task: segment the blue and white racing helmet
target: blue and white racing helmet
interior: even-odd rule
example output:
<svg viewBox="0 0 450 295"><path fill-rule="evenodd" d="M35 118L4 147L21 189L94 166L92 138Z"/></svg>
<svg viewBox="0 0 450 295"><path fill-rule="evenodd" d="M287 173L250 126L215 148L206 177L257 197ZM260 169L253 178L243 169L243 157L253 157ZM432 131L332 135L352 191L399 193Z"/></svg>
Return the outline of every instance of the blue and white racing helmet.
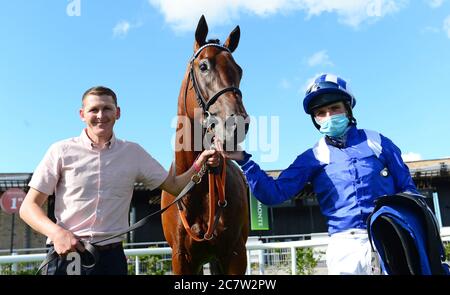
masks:
<svg viewBox="0 0 450 295"><path fill-rule="evenodd" d="M308 114L312 114L312 110L325 105L339 101L347 101L349 105L352 109L355 105L356 101L353 95L349 90L347 82L343 79L335 75L331 74L321 74L307 88L303 102L304 111ZM324 94L331 94L329 95L322 95Z"/></svg>

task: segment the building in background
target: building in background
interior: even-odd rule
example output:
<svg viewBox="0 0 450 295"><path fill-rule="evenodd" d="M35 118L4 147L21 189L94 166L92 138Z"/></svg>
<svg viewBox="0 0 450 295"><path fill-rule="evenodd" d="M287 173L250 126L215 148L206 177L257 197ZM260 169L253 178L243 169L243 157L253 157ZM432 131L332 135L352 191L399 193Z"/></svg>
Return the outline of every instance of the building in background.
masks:
<svg viewBox="0 0 450 295"><path fill-rule="evenodd" d="M326 221L321 213L311 185L307 185L299 195L277 206L269 207L264 206L252 199L253 211L248 213L252 220L252 229L249 236L271 236L322 233L327 231ZM416 161L407 163L414 181L422 194L426 196L428 204L435 213L439 223L444 227L450 227L450 158L443 159ZM11 215L0 211L0 250L34 248L44 247L46 238L31 229L19 218L18 214ZM142 184L136 183L130 210L130 223L134 223L147 215L160 209L160 190L146 190ZM141 228L128 235L128 242L149 242L164 241L160 216L154 216L152 220ZM19 188L25 191L29 189L27 185L33 174L28 173L13 173L11 174L0 174L0 194L11 188ZM46 209L49 217L53 219L54 197L50 196ZM267 171L272 177L277 177L281 171ZM13 233L12 228L13 222L15 224Z"/></svg>

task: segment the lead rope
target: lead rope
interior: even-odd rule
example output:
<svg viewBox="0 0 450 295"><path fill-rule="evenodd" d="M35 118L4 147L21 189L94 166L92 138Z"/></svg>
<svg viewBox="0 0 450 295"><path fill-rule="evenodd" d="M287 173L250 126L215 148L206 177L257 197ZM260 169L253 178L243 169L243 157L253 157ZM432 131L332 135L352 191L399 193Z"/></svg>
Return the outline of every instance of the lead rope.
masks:
<svg viewBox="0 0 450 295"><path fill-rule="evenodd" d="M99 243L104 242L123 235L142 226L148 222L152 216L163 213L176 202L179 207L180 201L191 189L194 185L200 183L203 176L206 172L208 167L204 164L199 172L195 174L191 177L191 181L186 186L172 202L165 207L159 210L148 215L137 222L125 230L113 235L92 243L85 241L79 240L83 244L87 252L89 252L93 258L92 263L88 264L81 264L85 268L93 268L98 261L98 252L94 246ZM45 273L47 273L47 268L49 263L58 258L59 254L58 255L54 248L51 248L46 257L39 267L35 274L39 274L45 267Z"/></svg>
<svg viewBox="0 0 450 295"><path fill-rule="evenodd" d="M202 238L197 237L192 231L187 219L185 212L180 204L178 207L181 220L184 227L188 235L195 241L200 242L210 240L213 238L213 233L217 225L219 219L220 213L224 207L226 207L227 203L225 199L226 164L226 160L222 157L223 161L222 170L220 175L215 174L210 171L208 176L209 184L209 210L208 227L207 231ZM215 191L216 185L218 190L218 202L219 210L216 211L216 196Z"/></svg>

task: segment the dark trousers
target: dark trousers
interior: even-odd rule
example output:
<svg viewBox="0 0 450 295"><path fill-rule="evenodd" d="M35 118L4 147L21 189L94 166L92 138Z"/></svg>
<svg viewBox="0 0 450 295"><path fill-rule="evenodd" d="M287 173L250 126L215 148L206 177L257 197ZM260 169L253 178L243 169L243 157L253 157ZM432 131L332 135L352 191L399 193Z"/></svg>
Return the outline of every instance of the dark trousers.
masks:
<svg viewBox="0 0 450 295"><path fill-rule="evenodd" d="M109 249L98 249L99 258L97 263L91 268L87 268L79 265L74 265L77 261L70 255L63 257L60 256L56 259L50 262L47 267L46 275L69 275L73 274L88 275L127 275L127 262L122 245ZM82 253L80 257L84 257Z"/></svg>

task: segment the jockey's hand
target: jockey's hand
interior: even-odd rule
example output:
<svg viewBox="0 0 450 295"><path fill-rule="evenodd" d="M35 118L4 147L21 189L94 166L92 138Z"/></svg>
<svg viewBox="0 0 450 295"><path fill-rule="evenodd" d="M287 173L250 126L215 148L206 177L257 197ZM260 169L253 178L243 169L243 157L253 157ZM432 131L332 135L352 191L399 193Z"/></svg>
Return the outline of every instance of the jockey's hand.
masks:
<svg viewBox="0 0 450 295"><path fill-rule="evenodd" d="M223 151L222 154L224 158L235 160L237 164L241 166L241 167L247 163L248 163L252 155L244 151Z"/></svg>
<svg viewBox="0 0 450 295"><path fill-rule="evenodd" d="M208 166L213 167L217 167L220 163L220 154L215 150L204 150L198 160L202 163L197 163L199 166L200 168L205 162Z"/></svg>
<svg viewBox="0 0 450 295"><path fill-rule="evenodd" d="M223 142L217 137L214 138L214 143L217 150L224 158L228 158L229 159L238 161L243 160L245 155L244 152L244 151L239 150L231 151L225 150L223 147Z"/></svg>

